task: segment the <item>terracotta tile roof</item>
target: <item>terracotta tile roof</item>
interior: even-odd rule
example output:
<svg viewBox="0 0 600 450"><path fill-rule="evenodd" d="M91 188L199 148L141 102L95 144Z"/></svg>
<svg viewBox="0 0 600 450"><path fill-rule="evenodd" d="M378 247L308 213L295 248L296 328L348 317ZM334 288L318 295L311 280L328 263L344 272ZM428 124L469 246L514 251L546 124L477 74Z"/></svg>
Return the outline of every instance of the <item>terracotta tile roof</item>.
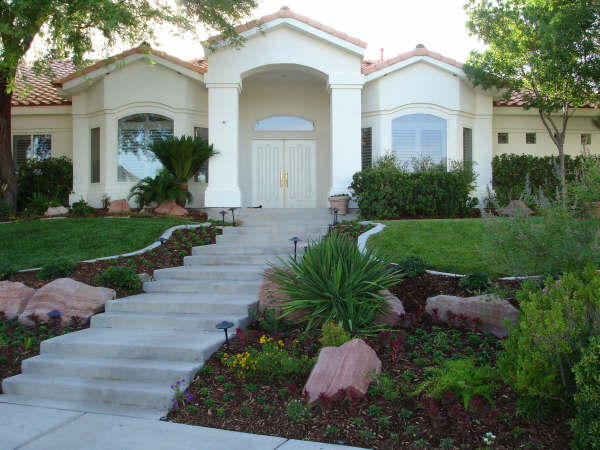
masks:
<svg viewBox="0 0 600 450"><path fill-rule="evenodd" d="M321 23L313 20L306 16L295 13L287 8L282 8L277 12L260 18L241 25L236 28L237 33L242 33L274 20L285 18L294 19L311 26L324 32L363 48L367 48L367 43L340 31L336 30ZM223 39L222 34L209 38L208 42L217 42Z"/></svg>
<svg viewBox="0 0 600 450"><path fill-rule="evenodd" d="M366 75L393 65L397 63L416 56L426 56L451 65L452 65L462 70L464 64L452 59L444 56L440 54L429 50L421 44L418 44L413 50L400 54L395 57L379 62L371 63L367 66L363 63L363 68L362 72Z"/></svg>
<svg viewBox="0 0 600 450"><path fill-rule="evenodd" d="M523 90L525 91L513 91L509 99L502 98L494 101L494 106L499 107L521 107L525 106L526 102L524 99L524 96L531 91ZM592 102L588 102L581 107L583 108L595 108L594 104Z"/></svg>
<svg viewBox="0 0 600 450"><path fill-rule="evenodd" d="M59 95L56 88L53 84L54 79L64 77L75 71L75 67L71 60L56 60L49 63L54 76L50 76L46 73L36 74L30 66L21 66L18 73L12 98L12 106L21 106L70 105L71 101Z"/></svg>

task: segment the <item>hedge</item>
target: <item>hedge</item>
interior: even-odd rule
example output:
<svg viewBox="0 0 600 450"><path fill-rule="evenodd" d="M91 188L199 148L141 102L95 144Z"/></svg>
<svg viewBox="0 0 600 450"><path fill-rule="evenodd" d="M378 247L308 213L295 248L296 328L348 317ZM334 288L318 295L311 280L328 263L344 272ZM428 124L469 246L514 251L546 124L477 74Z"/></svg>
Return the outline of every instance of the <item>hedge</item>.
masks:
<svg viewBox="0 0 600 450"><path fill-rule="evenodd" d="M492 183L498 202L502 207L512 200L518 199L525 188L527 176L529 173L529 182L533 193L537 193L540 187L547 198L555 198L557 190L560 189L560 179L558 175L559 160L557 156L536 157L531 155L503 154L494 157L492 161ZM572 158L565 154L565 165L567 181L572 181L580 157Z"/></svg>
<svg viewBox="0 0 600 450"><path fill-rule="evenodd" d="M44 159L28 159L21 164L17 171L18 199L18 205L19 209L25 208L31 201L35 194L42 195L59 204L68 205L69 195L73 188L73 165L70 159L66 157L55 157Z"/></svg>
<svg viewBox="0 0 600 450"><path fill-rule="evenodd" d="M470 194L473 186L473 175L468 171L447 171L436 170L414 173L409 173L390 168L369 168L354 174L351 186L353 197L357 202L360 209L361 216L368 218L385 218L419 216L441 216L445 217L470 216L472 208L476 203L476 199L471 199Z"/></svg>

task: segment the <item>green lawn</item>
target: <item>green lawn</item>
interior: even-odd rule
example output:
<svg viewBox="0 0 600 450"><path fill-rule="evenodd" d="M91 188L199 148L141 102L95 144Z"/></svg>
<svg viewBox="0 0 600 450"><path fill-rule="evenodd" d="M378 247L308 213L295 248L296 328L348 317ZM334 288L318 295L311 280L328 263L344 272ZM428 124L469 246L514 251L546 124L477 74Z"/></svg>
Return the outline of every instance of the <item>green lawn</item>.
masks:
<svg viewBox="0 0 600 450"><path fill-rule="evenodd" d="M391 258L393 262L397 262L409 256L419 256L425 260L431 269L448 272L459 273L466 273L476 271L490 272L481 259L480 248L484 230L482 219L439 219L434 220L417 220L383 221L387 226L383 231L372 236L366 245L378 254Z"/></svg>
<svg viewBox="0 0 600 450"><path fill-rule="evenodd" d="M58 257L67 257L77 261L119 254L138 250L152 243L169 227L191 222L174 218L67 218L63 219L29 221L4 224L0 224L0 262L12 264L18 269L38 267Z"/></svg>

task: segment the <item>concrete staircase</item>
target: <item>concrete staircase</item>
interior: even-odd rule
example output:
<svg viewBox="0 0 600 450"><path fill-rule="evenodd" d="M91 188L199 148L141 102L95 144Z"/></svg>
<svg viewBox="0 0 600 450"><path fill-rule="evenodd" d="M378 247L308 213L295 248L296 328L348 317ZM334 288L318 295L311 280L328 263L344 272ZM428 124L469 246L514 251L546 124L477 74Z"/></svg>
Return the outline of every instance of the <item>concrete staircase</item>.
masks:
<svg viewBox="0 0 600 450"><path fill-rule="evenodd" d="M296 235L303 240L297 251L301 252L309 239L315 239L325 233L332 216L325 209L297 210L242 209L237 211L236 220L242 220L242 227L224 227L223 234L217 238L217 244L193 248L192 255L185 258L183 267L155 270L154 281L144 284L145 293L108 302L104 313L91 317L91 328L43 341L40 355L22 362L22 374L3 380L0 401L34 405L50 406L73 410L155 418L164 415L169 408L172 395L170 385L183 378L188 382L224 340L224 333L215 329L217 323L227 320L242 328L248 324L248 308L256 304L263 272L269 263L288 256L294 250L290 238ZM213 218L221 218L216 211L208 211Z"/></svg>

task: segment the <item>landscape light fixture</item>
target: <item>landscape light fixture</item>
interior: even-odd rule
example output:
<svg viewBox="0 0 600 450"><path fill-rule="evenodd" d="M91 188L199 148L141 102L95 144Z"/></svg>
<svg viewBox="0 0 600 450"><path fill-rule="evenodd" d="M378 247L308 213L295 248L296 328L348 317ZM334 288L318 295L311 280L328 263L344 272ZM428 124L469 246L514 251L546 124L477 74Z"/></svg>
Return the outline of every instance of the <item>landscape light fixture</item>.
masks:
<svg viewBox="0 0 600 450"><path fill-rule="evenodd" d="M338 217L339 209L337 208L333 208L334 220L333 224L335 227L338 223Z"/></svg>
<svg viewBox="0 0 600 450"><path fill-rule="evenodd" d="M223 329L225 334L225 335L226 348L228 352L230 350L228 336L228 328L230 328L234 326L235 325L231 322L227 321L219 322L216 326L217 329Z"/></svg>
<svg viewBox="0 0 600 450"><path fill-rule="evenodd" d="M237 208L235 207L229 208L230 212L231 210L232 216L232 226L236 227L235 226L235 217L234 212Z"/></svg>
<svg viewBox="0 0 600 450"><path fill-rule="evenodd" d="M223 210L219 212L222 216L222 223L224 227L225 225L225 216L227 213L227 211Z"/></svg>
<svg viewBox="0 0 600 450"><path fill-rule="evenodd" d="M296 262L297 258L297 248L298 242L302 242L303 241L299 238L295 236L289 240L294 243L294 259Z"/></svg>
<svg viewBox="0 0 600 450"><path fill-rule="evenodd" d="M53 320L53 335L56 336L57 334L57 325L59 320L63 313L55 309L50 311L47 314L48 317Z"/></svg>
<svg viewBox="0 0 600 450"><path fill-rule="evenodd" d="M162 264L165 265L166 265L166 249L164 244L167 242L167 239L162 237L159 239L161 249L162 259Z"/></svg>

